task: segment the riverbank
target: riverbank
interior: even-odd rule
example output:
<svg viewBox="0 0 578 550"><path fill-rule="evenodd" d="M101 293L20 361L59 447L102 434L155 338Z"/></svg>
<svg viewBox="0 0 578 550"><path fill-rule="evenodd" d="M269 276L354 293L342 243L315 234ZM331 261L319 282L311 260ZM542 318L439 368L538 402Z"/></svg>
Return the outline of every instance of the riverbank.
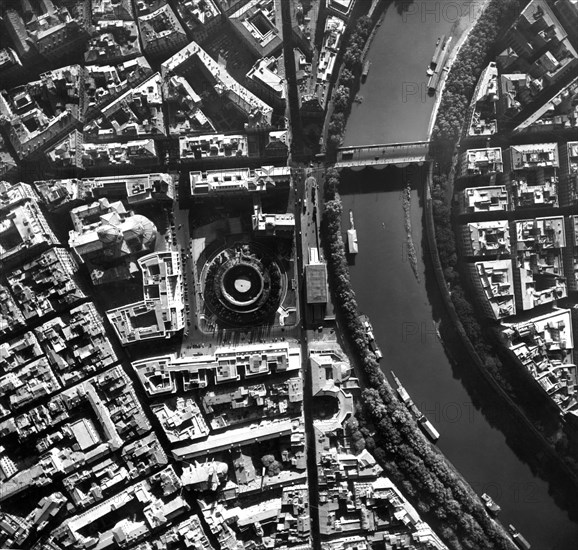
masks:
<svg viewBox="0 0 578 550"><path fill-rule="evenodd" d="M470 24L459 37L451 52L446 64L446 68L438 84L438 88L436 91L436 97L430 118L427 133L427 140L431 139L438 112L448 76L451 69L462 47L482 15L492 0L483 0L475 5L479 8L474 18L470 18Z"/></svg>
<svg viewBox="0 0 578 550"><path fill-rule="evenodd" d="M456 265L455 244L444 243L444 262L440 257L440 243L436 236L436 229L430 193L432 189L432 168L430 167L427 183L428 199L425 203L426 217L426 229L430 251L434 264L434 271L444 304L449 308L450 319L473 363L487 379L512 410L517 418L533 438L535 443L548 455L550 461L549 468L561 469L578 492L578 473L569 466L566 454L559 455L566 450L555 449L542 431L536 428L523 410L512 398L512 390L504 386L507 382L501 372L504 366L494 352L477 352L485 337L474 313L475 309L468 300ZM501 16L506 15L512 19L517 13L504 9L498 0L492 0L484 5L488 10L480 13L478 19L481 29L476 25L469 37L473 40L464 42L463 59L458 55L449 76L453 86L460 90L460 94L452 93L450 99L444 99L435 123L436 134L434 144L439 146L439 162L446 165L450 151L454 151L449 165L444 168L449 173L447 189L442 197L447 215L442 228L445 233L453 233L450 218L451 201L453 194L453 180L458 159L455 151L464 127L468 122L464 106L468 106L479 75L485 64L478 59L472 61L471 56L474 51L482 56L488 56L496 38L487 34L487 29L491 29L498 22L504 26ZM467 313L467 319L460 318L454 298L459 291L460 310ZM466 73L470 79L466 86L460 77ZM473 331L477 335L475 343L470 339ZM455 119L455 112L459 110L459 119ZM447 120L452 120L453 126L448 126ZM561 426L556 435L562 436ZM447 259L454 253L452 263ZM577 508L578 504L574 501L573 508ZM468 331L463 325L467 321Z"/></svg>
<svg viewBox="0 0 578 550"><path fill-rule="evenodd" d="M452 299L448 285L440 259L436 239L436 233L431 194L432 185L433 165L430 164L427 178L424 184L424 226L429 252L429 256L432 262L435 279L439 290L441 299L452 324L454 331L459 337L470 358L472 364L512 412L519 428L527 433L527 437L531 437L534 445L540 449L540 453L547 453L550 460L562 471L554 473L556 478L562 472L571 482L576 492L572 491L568 494L578 494L578 476L562 461L549 442L536 428L519 407L508 394L488 371L484 362L476 351L463 326ZM578 513L578 505L574 502L574 513Z"/></svg>
<svg viewBox="0 0 578 550"><path fill-rule="evenodd" d="M575 550L574 542L578 539L578 525L569 520L563 500L558 497L571 485L563 481L537 475L541 453L526 440L532 441L518 425L513 414L471 363L445 310L433 271L426 241L422 190L427 167L415 167L410 177L414 183L411 202L412 223L421 283L416 281L407 257L402 199L406 170L392 167L382 170L366 169L360 172L343 170L340 191L343 207L342 228L348 227L348 211L353 209L359 241L359 252L349 266L351 281L360 313L369 316L378 347L384 355L379 365L384 373L395 372L419 408L442 435L436 445L479 495L487 491L503 509L499 517L505 526L512 522L532 544L534 550ZM443 342L436 335L434 325L441 319L440 331Z"/></svg>
<svg viewBox="0 0 578 550"><path fill-rule="evenodd" d="M396 180L395 169L376 171L368 169L361 172L347 172L348 189L341 188L345 207L364 214L355 218L361 248L350 268L357 300L363 312L371 318L377 342L384 355L383 370L395 370L418 405L441 433L439 447L478 493L488 492L501 504L503 521L514 524L530 541L536 550L573 550L577 537L576 524L570 521L560 502L546 482L535 476L534 466L539 457L535 450L527 448L516 432L524 433L523 429L508 429L507 423L512 413L482 375L472 367L456 332L447 320L440 330L447 343L443 348L432 327L441 312L447 317L439 288L427 257L421 252L428 249L423 240L415 244L422 284L417 284L408 260L402 202L404 184ZM434 25L403 16L392 9L387 14L381 27L376 31L367 59L374 61L367 82L362 86L363 103L352 107L345 138L346 146L407 140L425 139L430 123L433 99L419 94L420 86L425 85L425 67L429 63L437 36L451 32L445 22ZM411 206L414 234L426 237L422 230L426 220L414 192ZM403 82L413 82L418 93L402 98L401 89ZM412 176L422 193L422 177ZM468 75L475 85L476 76ZM540 526L534 520L541 517Z"/></svg>
<svg viewBox="0 0 578 550"><path fill-rule="evenodd" d="M388 475L404 492L426 519L439 527L440 534L451 549L509 548L513 550L515 546L503 528L489 517L483 505L476 494L440 451L429 443L407 410L395 395L368 345L349 275L342 236L341 221L342 208L340 199L337 195L326 202L322 228L322 239L330 277L330 288L347 336L351 341L355 363L362 368L368 380L370 389L365 390L361 399L364 405L366 436L372 429L378 433L366 438L367 449L373 452Z"/></svg>

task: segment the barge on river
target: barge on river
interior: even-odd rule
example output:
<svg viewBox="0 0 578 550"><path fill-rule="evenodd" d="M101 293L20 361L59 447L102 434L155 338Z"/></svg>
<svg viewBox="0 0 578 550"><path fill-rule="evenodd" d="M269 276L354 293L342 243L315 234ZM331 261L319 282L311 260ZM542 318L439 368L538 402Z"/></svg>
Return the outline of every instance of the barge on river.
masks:
<svg viewBox="0 0 578 550"><path fill-rule="evenodd" d="M431 76L436 69L439 63L441 56L442 51L445 41L445 35L443 35L437 39L436 45L432 59L428 68L428 76Z"/></svg>
<svg viewBox="0 0 578 550"><path fill-rule="evenodd" d="M436 45L436 49L428 70L429 79L427 84L428 88L428 94L433 95L438 87L442 72L447 69L445 67L450 49L451 37L445 39L445 37L441 37L438 44Z"/></svg>
<svg viewBox="0 0 578 550"><path fill-rule="evenodd" d="M487 509L492 515L497 516L498 514L501 510L501 507L486 493L481 494L481 498L485 505Z"/></svg>
<svg viewBox="0 0 578 550"><path fill-rule="evenodd" d="M368 319L364 314L361 318L362 324L366 331L366 336L368 344L371 350L374 354L377 360L381 360L383 356L381 351L377 345L373 332L373 328Z"/></svg>
<svg viewBox="0 0 578 550"><path fill-rule="evenodd" d="M435 443L439 439L440 435L433 425L417 407L413 402L406 389L401 384L399 380L395 374L392 371L391 374L396 384L396 389L399 396L419 425L424 433L429 437L431 441Z"/></svg>
<svg viewBox="0 0 578 550"><path fill-rule="evenodd" d="M349 215L350 223L350 227L347 232L347 240L348 250L349 254L357 254L358 250L357 232L354 225L353 213L350 209Z"/></svg>
<svg viewBox="0 0 578 550"><path fill-rule="evenodd" d="M514 541L518 547L522 550L530 550L531 546L529 542L520 534L514 526L510 524L508 527L508 529Z"/></svg>

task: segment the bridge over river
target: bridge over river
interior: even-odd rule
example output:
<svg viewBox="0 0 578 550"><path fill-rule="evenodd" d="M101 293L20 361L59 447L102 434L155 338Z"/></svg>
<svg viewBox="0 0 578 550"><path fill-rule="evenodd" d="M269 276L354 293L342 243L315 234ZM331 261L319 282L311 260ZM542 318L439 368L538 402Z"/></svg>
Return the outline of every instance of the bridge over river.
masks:
<svg viewBox="0 0 578 550"><path fill-rule="evenodd" d="M407 165L405 164L416 163L421 164L429 159L429 153L430 141L417 141L413 142L408 142L346 147L339 147L335 166L338 168L350 168L370 166Z"/></svg>

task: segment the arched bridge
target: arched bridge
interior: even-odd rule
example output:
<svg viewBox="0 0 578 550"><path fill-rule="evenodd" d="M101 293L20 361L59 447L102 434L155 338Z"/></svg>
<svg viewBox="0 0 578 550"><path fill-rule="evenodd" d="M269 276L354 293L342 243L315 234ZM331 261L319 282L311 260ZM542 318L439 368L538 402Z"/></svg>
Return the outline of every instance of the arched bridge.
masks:
<svg viewBox="0 0 578 550"><path fill-rule="evenodd" d="M417 141L415 142L408 142L384 144L362 146L340 147L338 150L336 168L350 168L370 166L405 165L411 163L422 163L429 160L429 141Z"/></svg>

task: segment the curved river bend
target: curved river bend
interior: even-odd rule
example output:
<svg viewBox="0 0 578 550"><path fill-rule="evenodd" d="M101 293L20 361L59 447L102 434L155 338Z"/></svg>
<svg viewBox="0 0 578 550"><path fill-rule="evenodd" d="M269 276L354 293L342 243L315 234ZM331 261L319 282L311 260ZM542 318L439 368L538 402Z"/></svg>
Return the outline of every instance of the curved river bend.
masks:
<svg viewBox="0 0 578 550"><path fill-rule="evenodd" d="M513 523L529 541L534 550L575 550L578 546L578 527L556 503L549 493L547 484L533 474L529 466L520 460L509 446L503 433L492 426L474 403L460 380L467 377L468 365L452 364L436 335L432 302L437 301L438 290L423 256L421 190L426 169L411 167L404 170L394 168L344 172L343 197L343 228L349 227L349 210L353 211L359 242L359 251L351 268L351 276L361 312L370 316L375 334L384 356L383 367L387 375L393 369L414 400L441 433L439 447L478 493L487 492L502 506L500 518L504 525ZM368 58L372 63L367 81L359 92L364 98L363 103L354 107L347 126L345 146L425 140L434 100L420 91L427 81L426 71L438 36L466 27L473 9L480 9L469 2L448 0L435 2L419 0L403 16L390 7L370 49ZM417 253L418 282L409 261L403 210L403 189L408 179L412 182L411 218L413 239Z"/></svg>

